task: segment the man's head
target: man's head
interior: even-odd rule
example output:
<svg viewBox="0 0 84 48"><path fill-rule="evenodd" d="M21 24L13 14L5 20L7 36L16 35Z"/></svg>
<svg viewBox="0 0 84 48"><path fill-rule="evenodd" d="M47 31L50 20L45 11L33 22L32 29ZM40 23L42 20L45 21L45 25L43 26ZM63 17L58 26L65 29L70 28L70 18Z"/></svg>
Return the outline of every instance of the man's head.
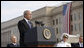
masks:
<svg viewBox="0 0 84 48"><path fill-rule="evenodd" d="M17 41L17 40L16 36L12 35L11 38L12 43L16 43Z"/></svg>
<svg viewBox="0 0 84 48"><path fill-rule="evenodd" d="M29 10L25 10L27 11L24 11L24 17L28 20L30 20L32 18L31 13Z"/></svg>
<svg viewBox="0 0 84 48"><path fill-rule="evenodd" d="M83 36L80 36L79 38L79 42L82 43L83 43Z"/></svg>
<svg viewBox="0 0 84 48"><path fill-rule="evenodd" d="M68 39L68 35L64 34L63 36L63 40L65 43Z"/></svg>

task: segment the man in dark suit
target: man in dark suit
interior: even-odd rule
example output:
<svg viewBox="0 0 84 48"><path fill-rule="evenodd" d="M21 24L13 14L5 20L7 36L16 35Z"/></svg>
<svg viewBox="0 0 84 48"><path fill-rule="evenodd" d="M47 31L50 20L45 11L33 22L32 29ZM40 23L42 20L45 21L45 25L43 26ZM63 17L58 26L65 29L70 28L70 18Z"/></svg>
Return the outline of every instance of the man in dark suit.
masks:
<svg viewBox="0 0 84 48"><path fill-rule="evenodd" d="M33 25L30 21L32 17L31 14L32 13L28 10L24 11L24 19L19 21L18 23L18 27L20 34L20 46L23 47L25 46L24 41L24 37L25 33L33 27Z"/></svg>
<svg viewBox="0 0 84 48"><path fill-rule="evenodd" d="M12 35L14 36L11 36L11 39L12 43L8 44L7 43L7 47L19 47L18 43L17 45L17 40L16 36Z"/></svg>
<svg viewBox="0 0 84 48"><path fill-rule="evenodd" d="M71 46L74 47L83 47L83 36L80 36L79 38L79 42L77 43L71 43Z"/></svg>

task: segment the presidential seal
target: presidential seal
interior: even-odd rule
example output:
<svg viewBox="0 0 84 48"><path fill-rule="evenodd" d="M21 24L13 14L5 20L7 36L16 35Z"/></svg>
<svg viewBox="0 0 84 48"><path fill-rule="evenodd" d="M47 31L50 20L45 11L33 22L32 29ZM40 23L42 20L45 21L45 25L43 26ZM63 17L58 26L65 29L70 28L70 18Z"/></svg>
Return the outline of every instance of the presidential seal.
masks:
<svg viewBox="0 0 84 48"><path fill-rule="evenodd" d="M51 37L51 33L49 29L44 29L43 34L44 38L46 39L50 39Z"/></svg>

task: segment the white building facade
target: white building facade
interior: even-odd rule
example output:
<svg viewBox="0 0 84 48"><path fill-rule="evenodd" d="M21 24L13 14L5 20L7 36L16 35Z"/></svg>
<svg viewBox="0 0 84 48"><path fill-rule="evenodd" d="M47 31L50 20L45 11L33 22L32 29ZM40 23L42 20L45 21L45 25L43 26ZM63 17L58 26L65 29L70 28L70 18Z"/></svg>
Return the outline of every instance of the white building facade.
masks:
<svg viewBox="0 0 84 48"><path fill-rule="evenodd" d="M32 12L32 20L31 20L34 26L35 26L35 21L38 20L39 21L43 21L43 22L46 26L53 27L55 29L55 33L57 41L59 41L61 36L61 33L62 29L61 31L62 25L61 27L62 23L62 20L61 20L63 16L62 12L63 10L63 6L55 7L50 7L46 6L46 7L41 8ZM71 33L69 34L74 35L79 34L83 35L83 1L75 1L71 3L73 4L72 5L70 19L70 29L71 27L70 31ZM11 42L10 37L13 33L16 37L17 35L18 42L19 44L19 34L20 36L17 24L19 20L22 20L24 16L20 16L20 17L15 18L11 20L4 22L1 23L1 45L2 47L6 47L7 45L7 44Z"/></svg>

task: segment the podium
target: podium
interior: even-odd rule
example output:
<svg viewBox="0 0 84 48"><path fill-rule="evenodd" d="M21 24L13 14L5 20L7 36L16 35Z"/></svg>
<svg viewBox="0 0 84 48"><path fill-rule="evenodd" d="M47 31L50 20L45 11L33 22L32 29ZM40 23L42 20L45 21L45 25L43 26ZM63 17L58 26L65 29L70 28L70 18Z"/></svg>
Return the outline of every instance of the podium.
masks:
<svg viewBox="0 0 84 48"><path fill-rule="evenodd" d="M29 30L29 31L25 33L24 38L24 42L27 47L53 47L56 42L55 30L51 27L35 27Z"/></svg>

